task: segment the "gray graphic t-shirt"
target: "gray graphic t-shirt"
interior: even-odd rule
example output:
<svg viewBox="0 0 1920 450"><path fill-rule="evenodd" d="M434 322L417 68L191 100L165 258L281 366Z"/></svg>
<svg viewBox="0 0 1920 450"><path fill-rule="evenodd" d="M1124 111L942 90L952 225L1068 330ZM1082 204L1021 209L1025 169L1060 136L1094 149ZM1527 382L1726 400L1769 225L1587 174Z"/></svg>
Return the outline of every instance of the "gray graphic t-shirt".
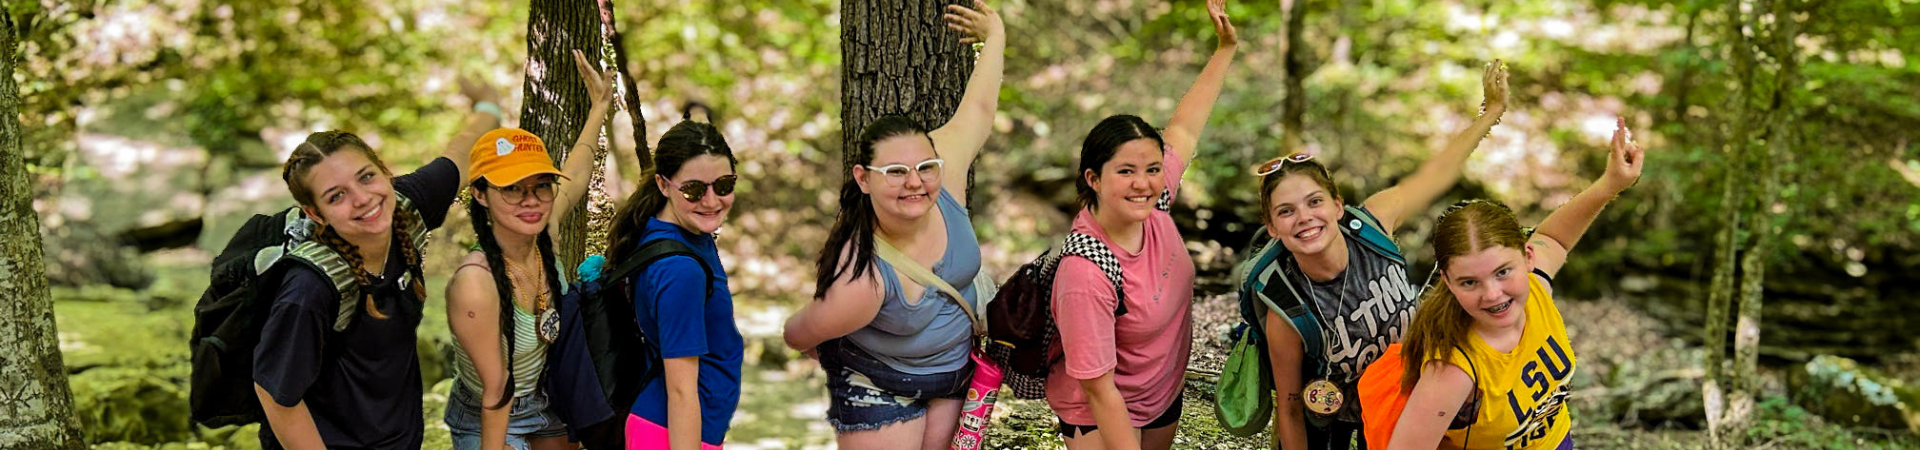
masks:
<svg viewBox="0 0 1920 450"><path fill-rule="evenodd" d="M1315 312L1322 322L1326 357L1329 363L1329 379L1343 385L1355 383L1367 365L1379 357L1388 346L1402 338L1410 321L1418 290L1408 282L1405 267L1363 245L1349 241L1349 260L1347 270L1328 282L1311 281L1311 298ZM1294 265L1290 270L1297 280L1307 280Z"/></svg>

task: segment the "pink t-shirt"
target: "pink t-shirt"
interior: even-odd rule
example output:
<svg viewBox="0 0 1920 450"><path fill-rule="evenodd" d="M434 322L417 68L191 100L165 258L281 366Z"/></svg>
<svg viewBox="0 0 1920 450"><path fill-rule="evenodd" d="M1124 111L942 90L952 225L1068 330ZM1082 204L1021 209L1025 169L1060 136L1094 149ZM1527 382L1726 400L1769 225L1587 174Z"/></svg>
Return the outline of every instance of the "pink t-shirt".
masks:
<svg viewBox="0 0 1920 450"><path fill-rule="evenodd" d="M1053 286L1053 310L1065 359L1052 367L1046 384L1049 404L1064 421L1077 425L1095 425L1093 414L1079 380L1096 378L1112 370L1114 381L1127 406L1133 427L1145 426L1170 408L1180 395L1191 346L1192 322L1190 312L1195 272L1194 263L1168 212L1155 210L1145 222L1143 244L1139 252L1128 252L1114 242L1096 223L1090 210L1082 209L1073 222L1072 230L1096 237L1110 248L1123 268L1127 313L1118 317L1113 314L1118 304L1110 281L1094 263L1074 256L1061 261ZM1179 181L1187 163L1168 153L1163 161L1166 186L1177 194Z"/></svg>

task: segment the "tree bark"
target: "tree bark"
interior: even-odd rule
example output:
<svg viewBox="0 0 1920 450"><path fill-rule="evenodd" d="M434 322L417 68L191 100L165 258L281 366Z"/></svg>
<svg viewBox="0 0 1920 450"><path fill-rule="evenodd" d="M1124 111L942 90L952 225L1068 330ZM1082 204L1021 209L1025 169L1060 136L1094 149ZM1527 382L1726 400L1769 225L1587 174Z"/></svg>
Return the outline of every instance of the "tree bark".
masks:
<svg viewBox="0 0 1920 450"><path fill-rule="evenodd" d="M0 448L66 449L77 450L84 448L77 418L72 412L72 396L58 340L46 275L39 220L32 206L33 187L30 183L22 143L23 128L19 122L20 94L13 73L20 59L19 44L35 16L34 12L0 11L0 381L0 424Z"/></svg>
<svg viewBox="0 0 1920 450"><path fill-rule="evenodd" d="M592 103L572 59L571 52L577 49L597 62L603 56L603 33L600 10L595 3L561 0L531 0L527 38L528 61L523 94L523 110L520 127L540 137L557 166L567 157L587 118ZM588 252L589 204L596 203L589 194L589 200L577 205L563 205L572 209L554 237L556 263L564 268L576 267ZM604 177L600 159L604 152L595 151L596 164L592 175L588 181L598 191ZM562 269L561 276L571 279L574 271Z"/></svg>
<svg viewBox="0 0 1920 450"><path fill-rule="evenodd" d="M1304 144L1303 134L1305 101L1303 79L1307 75L1305 42L1302 37L1307 0L1280 0L1281 8L1285 13L1283 46L1284 59L1282 79L1283 101L1281 121L1283 130L1281 155L1286 155L1300 150Z"/></svg>
<svg viewBox="0 0 1920 450"><path fill-rule="evenodd" d="M1738 259L1751 232L1741 233L1742 213L1748 211L1747 185L1743 179L1749 172L1751 145L1748 141L1751 112L1749 98L1753 73L1754 57L1744 29L1749 25L1749 17L1741 11L1742 0L1734 0L1726 3L1727 22L1729 27L1728 56L1735 76L1729 85L1724 156L1728 168L1723 187L1723 208L1727 209L1720 240L1721 248L1715 258L1716 265L1706 324L1708 349L1707 368L1709 376L1702 392L1708 425L1710 449L1731 449L1739 447L1743 439L1741 423L1748 412L1735 407L1735 398L1739 397L1743 381L1738 369L1726 370L1726 329L1739 288Z"/></svg>
<svg viewBox="0 0 1920 450"><path fill-rule="evenodd" d="M904 114L929 129L943 125L955 113L974 65L974 50L959 42L961 35L947 27L942 17L947 4L963 4L958 0L921 1L874 0L842 0L843 101L842 108L843 176L850 176L853 163L852 151L862 129L874 120L886 114ZM970 191L973 176L969 172L967 184Z"/></svg>
<svg viewBox="0 0 1920 450"><path fill-rule="evenodd" d="M646 127L637 90L637 84L630 72L625 43L623 34L618 30L615 9L611 0L597 0L604 35L612 46L613 64L619 74L621 94L623 105L615 105L627 110L632 126L632 137L635 143L635 153L639 169L643 174L653 168L646 136ZM608 126L613 125L608 121ZM610 130L608 136L612 136Z"/></svg>

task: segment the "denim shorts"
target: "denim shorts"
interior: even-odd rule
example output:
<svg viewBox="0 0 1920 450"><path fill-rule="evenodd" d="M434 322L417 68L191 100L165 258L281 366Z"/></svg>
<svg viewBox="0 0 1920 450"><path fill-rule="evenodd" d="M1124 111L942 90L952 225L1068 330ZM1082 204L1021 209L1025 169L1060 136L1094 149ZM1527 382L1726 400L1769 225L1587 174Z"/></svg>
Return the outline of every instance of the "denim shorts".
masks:
<svg viewBox="0 0 1920 450"><path fill-rule="evenodd" d="M917 375L897 371L844 339L833 339L819 346L820 361L827 374L827 387L831 399L827 413L828 420L838 432L873 430L891 424L921 417L926 413L930 400L940 398L962 399L970 383L973 370L973 361L958 371L943 374Z"/></svg>
<svg viewBox="0 0 1920 450"><path fill-rule="evenodd" d="M543 389L536 389L529 393L515 398L512 402L507 430L506 443L509 447L519 450L530 450L529 440L567 435L565 425L549 407L549 400ZM451 432L453 448L457 450L478 450L481 446L481 410L479 395L456 381L450 394L444 419Z"/></svg>

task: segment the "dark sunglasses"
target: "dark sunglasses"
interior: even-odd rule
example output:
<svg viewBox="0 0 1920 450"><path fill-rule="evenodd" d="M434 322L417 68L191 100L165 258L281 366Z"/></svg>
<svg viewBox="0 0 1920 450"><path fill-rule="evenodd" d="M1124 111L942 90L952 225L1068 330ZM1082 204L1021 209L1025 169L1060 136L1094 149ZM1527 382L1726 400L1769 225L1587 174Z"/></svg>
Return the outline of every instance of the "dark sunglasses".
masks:
<svg viewBox="0 0 1920 450"><path fill-rule="evenodd" d="M1287 156L1275 158L1255 166L1252 169L1255 176L1265 176L1280 170L1288 163L1304 163L1314 159L1313 155L1301 152L1297 152Z"/></svg>
<svg viewBox="0 0 1920 450"><path fill-rule="evenodd" d="M700 202L709 190L709 185L715 195L724 196L731 195L736 187L737 175L725 175L711 182L697 180L680 183L677 189L688 202Z"/></svg>

